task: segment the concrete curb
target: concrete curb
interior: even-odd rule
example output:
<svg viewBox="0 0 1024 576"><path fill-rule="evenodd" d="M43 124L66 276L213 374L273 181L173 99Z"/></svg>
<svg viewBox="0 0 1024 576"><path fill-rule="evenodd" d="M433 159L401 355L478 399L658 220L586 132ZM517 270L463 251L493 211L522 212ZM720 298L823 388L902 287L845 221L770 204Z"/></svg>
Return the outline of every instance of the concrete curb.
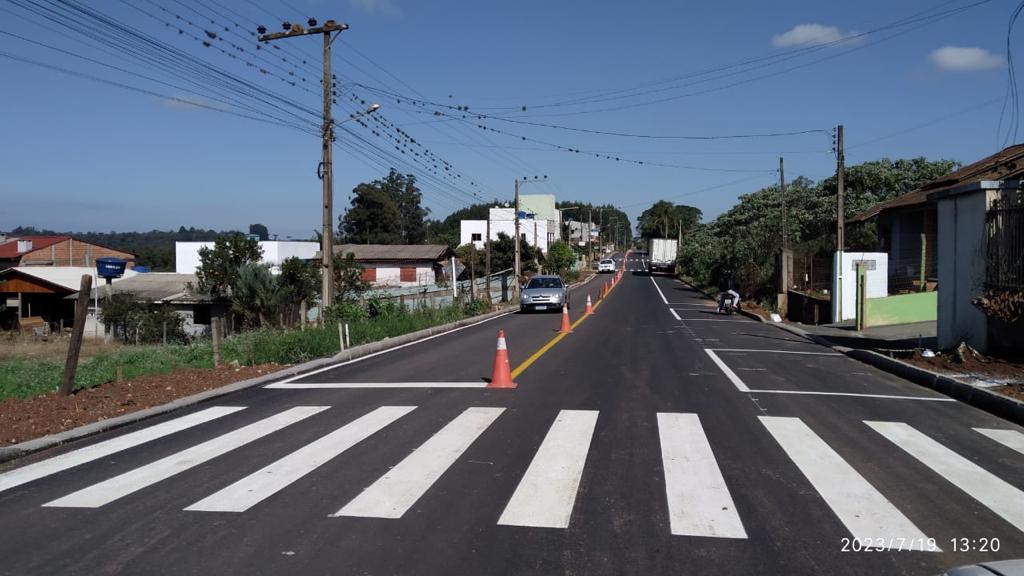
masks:
<svg viewBox="0 0 1024 576"><path fill-rule="evenodd" d="M999 417L1024 426L1024 402L998 394L987 389L959 381L946 375L934 372L899 360L871 350L852 348L834 345L824 337L809 333L794 326L781 323L770 323L782 329L844 354L849 357L914 383L934 390L940 393Z"/></svg>
<svg viewBox="0 0 1024 576"><path fill-rule="evenodd" d="M15 459L34 452L134 423L163 414L268 383L293 377L340 362L348 361L390 349L514 312L516 308L507 306L495 311L450 323L355 347L328 358L321 358L285 368L275 372L178 399L168 403L93 423L80 426L70 430L8 446L0 447L0 463Z"/></svg>

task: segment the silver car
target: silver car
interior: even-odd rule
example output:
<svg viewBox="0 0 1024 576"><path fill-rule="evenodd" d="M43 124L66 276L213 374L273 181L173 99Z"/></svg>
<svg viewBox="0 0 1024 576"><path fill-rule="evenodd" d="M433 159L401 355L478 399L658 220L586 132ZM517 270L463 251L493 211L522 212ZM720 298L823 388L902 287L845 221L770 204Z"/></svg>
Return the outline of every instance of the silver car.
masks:
<svg viewBox="0 0 1024 576"><path fill-rule="evenodd" d="M560 310L563 305L569 306L569 291L561 278L556 275L539 275L531 278L522 290L520 302L520 310L524 312L530 310Z"/></svg>

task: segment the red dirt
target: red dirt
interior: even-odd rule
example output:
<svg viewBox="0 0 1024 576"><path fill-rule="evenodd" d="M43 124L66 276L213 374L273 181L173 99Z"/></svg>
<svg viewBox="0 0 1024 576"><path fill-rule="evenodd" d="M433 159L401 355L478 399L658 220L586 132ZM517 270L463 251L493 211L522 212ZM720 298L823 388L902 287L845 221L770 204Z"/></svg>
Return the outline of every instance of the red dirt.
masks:
<svg viewBox="0 0 1024 576"><path fill-rule="evenodd" d="M150 375L123 382L114 382L79 391L67 398L55 392L24 399L7 399L0 402L0 445L9 445L61 432L80 426L167 403L176 399L280 370L284 367L274 363L236 368L227 365L217 369L180 369L168 374Z"/></svg>

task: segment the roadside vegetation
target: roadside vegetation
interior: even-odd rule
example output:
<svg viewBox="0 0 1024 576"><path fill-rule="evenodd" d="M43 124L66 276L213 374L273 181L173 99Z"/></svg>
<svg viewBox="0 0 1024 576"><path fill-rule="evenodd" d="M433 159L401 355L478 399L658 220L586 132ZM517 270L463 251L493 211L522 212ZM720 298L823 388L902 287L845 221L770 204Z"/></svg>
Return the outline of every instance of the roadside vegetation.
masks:
<svg viewBox="0 0 1024 576"><path fill-rule="evenodd" d="M76 389L87 388L115 381L119 365L126 380L145 375L168 373L180 368L213 368L212 341L207 337L190 342L161 345L117 346L109 351L100 351L80 362L76 377ZM265 327L232 335L223 341L222 354L224 362L242 365L255 365L268 363L293 364L338 353L340 345L336 320L325 327L313 326L300 330ZM396 305L384 304L372 300L364 305L349 308L348 314L334 317L349 323L350 344L354 346L396 336L473 316L486 310L485 303L472 303L440 308L426 308L408 311ZM23 398L56 390L63 371L63 359L34 357L17 358L0 358L0 398Z"/></svg>

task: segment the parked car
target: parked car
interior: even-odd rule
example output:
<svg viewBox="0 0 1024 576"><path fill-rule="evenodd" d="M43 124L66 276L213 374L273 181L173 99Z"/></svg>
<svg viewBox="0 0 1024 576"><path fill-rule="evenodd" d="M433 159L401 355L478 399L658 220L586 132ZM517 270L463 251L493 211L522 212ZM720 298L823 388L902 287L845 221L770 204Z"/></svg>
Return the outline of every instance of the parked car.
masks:
<svg viewBox="0 0 1024 576"><path fill-rule="evenodd" d="M598 265L598 273L615 273L615 264L614 260L610 259L601 259Z"/></svg>
<svg viewBox="0 0 1024 576"><path fill-rule="evenodd" d="M520 310L524 312L531 310L561 310L563 304L569 307L569 292L563 280L558 275L538 275L531 278L522 290L520 301Z"/></svg>

